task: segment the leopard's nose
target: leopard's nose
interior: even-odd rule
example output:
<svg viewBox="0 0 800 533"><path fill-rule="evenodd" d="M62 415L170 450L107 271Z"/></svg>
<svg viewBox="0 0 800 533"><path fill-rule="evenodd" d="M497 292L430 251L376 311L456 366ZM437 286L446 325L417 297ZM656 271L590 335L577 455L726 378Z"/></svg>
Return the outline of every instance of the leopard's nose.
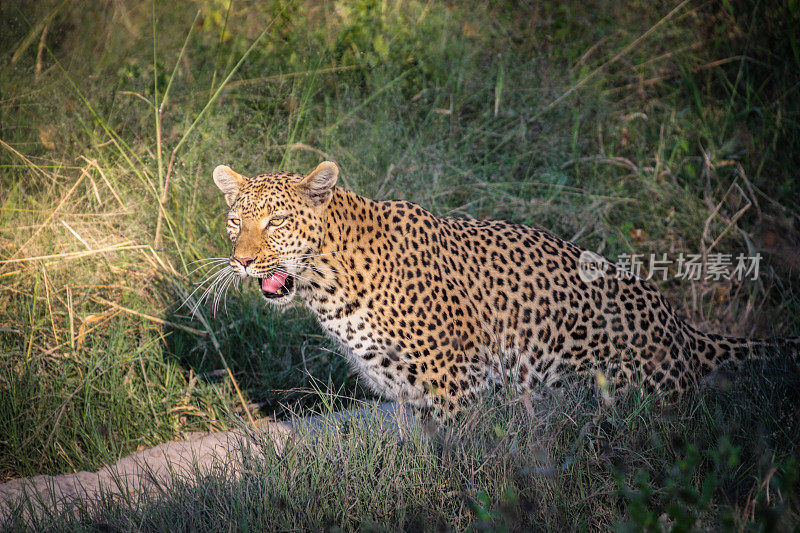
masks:
<svg viewBox="0 0 800 533"><path fill-rule="evenodd" d="M254 258L248 257L243 257L233 256L233 259L241 264L245 268L254 261Z"/></svg>

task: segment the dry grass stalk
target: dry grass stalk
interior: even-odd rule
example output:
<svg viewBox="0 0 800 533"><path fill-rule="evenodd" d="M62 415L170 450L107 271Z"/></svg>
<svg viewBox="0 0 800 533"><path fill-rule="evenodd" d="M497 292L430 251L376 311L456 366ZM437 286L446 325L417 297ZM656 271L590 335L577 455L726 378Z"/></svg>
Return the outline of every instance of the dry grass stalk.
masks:
<svg viewBox="0 0 800 533"><path fill-rule="evenodd" d="M604 91L609 94L626 91L631 89L654 86L673 78L680 76L680 72L675 71L667 74L646 79L616 87ZM706 70L710 70L729 63L740 61L757 62L752 58L745 56L734 56L696 66L691 68L691 73L697 73Z"/></svg>
<svg viewBox="0 0 800 533"><path fill-rule="evenodd" d="M87 334L93 331L103 323L114 316L118 315L121 312L118 308L113 310L107 311L99 315L89 315L84 318L79 327L76 342L77 349L81 348L85 339ZM93 323L95 325L87 330L86 326Z"/></svg>
<svg viewBox="0 0 800 533"><path fill-rule="evenodd" d="M44 261L58 259L69 259L80 258L95 254L109 252L114 252L128 250L135 250L149 248L149 245L135 245L129 241L118 243L102 248L75 252L69 252L39 256L18 258L0 261L0 265L15 263L22 263L36 261Z"/></svg>
<svg viewBox="0 0 800 533"><path fill-rule="evenodd" d="M175 269L169 261L169 260L165 261L162 259L152 246L147 246L147 248L152 254L155 259L158 263L164 270L169 272L174 275L180 275ZM148 254L144 254L146 258Z"/></svg>
<svg viewBox="0 0 800 533"><path fill-rule="evenodd" d="M49 25L61 9L67 2L64 1L51 10L49 14L40 21L34 25L18 47L17 48L11 58L11 65L16 64L24 55L28 48L32 45L42 30L45 34ZM44 40L44 33L40 41L40 48L44 46L41 44Z"/></svg>
<svg viewBox="0 0 800 533"><path fill-rule="evenodd" d="M86 247L88 251L93 251L90 245L65 221L61 220L62 225L66 227L68 231L74 235L78 241L82 243Z"/></svg>
<svg viewBox="0 0 800 533"><path fill-rule="evenodd" d="M192 334L202 336L206 335L208 332L176 323L137 311L120 305L98 296L94 296L90 298L99 303L113 307L119 310L148 320L161 325L177 328Z"/></svg>
<svg viewBox="0 0 800 533"><path fill-rule="evenodd" d="M102 205L102 200L99 194L99 191L97 186L94 180L91 176L91 174L88 174L87 177L89 180L92 190L97 201L99 205Z"/></svg>
<svg viewBox="0 0 800 533"><path fill-rule="evenodd" d="M48 310L48 314L51 324L53 334L56 344L59 344L59 339L56 326L55 326L53 310L51 302L50 289L51 283L47 274L46 268L42 264L42 274L45 287L46 298L47 302Z"/></svg>
<svg viewBox="0 0 800 533"><path fill-rule="evenodd" d="M82 155L80 157L85 161L96 168L100 176L108 188L111 192L117 202L127 215L128 211L127 207L124 203L117 192L111 184L102 169L99 165L96 159L89 159Z"/></svg>
<svg viewBox="0 0 800 533"><path fill-rule="evenodd" d="M706 258L708 254L721 240L736 223L753 204L743 190L734 182L728 188L723 196L721 201L712 209L712 211L706 219L702 236L702 243L709 241L710 226L712 221L719 213L728 196L733 189L737 190L746 203L742 208L735 213L724 229L715 239L711 244L703 249L703 257Z"/></svg>
<svg viewBox="0 0 800 533"><path fill-rule="evenodd" d="M49 173L45 171L39 166L34 163L27 157L0 139L0 145L8 150L14 154L22 160L29 168L35 171L43 177L50 179L51 184L55 184L55 180L53 176Z"/></svg>
<svg viewBox="0 0 800 533"><path fill-rule="evenodd" d="M88 167L83 168L80 175L73 185L61 199L55 208L51 212L43 224L24 244L19 247L9 260L0 262L0 265L16 262L15 258L31 243L40 235L44 228L48 226L54 217L76 189L86 175L91 165L86 166ZM16 153L18 153L2 141L0 140L2 144Z"/></svg>
<svg viewBox="0 0 800 533"><path fill-rule="evenodd" d="M66 287L67 300L67 304L69 319L69 329L70 327L69 341L71 350L74 352L75 348L75 340L74 317L74 312L73 307L72 294L71 290L69 286Z"/></svg>
<svg viewBox="0 0 800 533"><path fill-rule="evenodd" d="M42 70L43 60L44 51L46 47L46 39L50 24L49 20L45 24L41 34L40 41L38 47L35 66L35 76L37 79L40 75Z"/></svg>

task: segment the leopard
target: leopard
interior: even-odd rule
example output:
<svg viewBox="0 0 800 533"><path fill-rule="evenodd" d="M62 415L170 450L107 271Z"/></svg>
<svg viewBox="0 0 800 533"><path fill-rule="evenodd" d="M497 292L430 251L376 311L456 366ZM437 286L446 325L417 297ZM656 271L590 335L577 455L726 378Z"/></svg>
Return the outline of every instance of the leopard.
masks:
<svg viewBox="0 0 800 533"><path fill-rule="evenodd" d="M614 386L642 385L642 390L673 397L698 386L705 376L721 366L769 356L776 349L792 351L796 363L800 337L748 339L703 332L682 319L656 285L602 256L543 230L506 221L437 216L413 203L400 200L375 201L337 185L339 169L335 162L324 161L308 174L281 171L247 177L222 164L213 170L213 179L229 206L226 225L232 248L228 266L240 279L253 278L266 303L280 307L300 300L318 320L323 330L341 346L343 353L364 384L381 397L408 405L438 422L449 420L485 393L504 385L519 393L563 386L570 376L602 376Z"/></svg>

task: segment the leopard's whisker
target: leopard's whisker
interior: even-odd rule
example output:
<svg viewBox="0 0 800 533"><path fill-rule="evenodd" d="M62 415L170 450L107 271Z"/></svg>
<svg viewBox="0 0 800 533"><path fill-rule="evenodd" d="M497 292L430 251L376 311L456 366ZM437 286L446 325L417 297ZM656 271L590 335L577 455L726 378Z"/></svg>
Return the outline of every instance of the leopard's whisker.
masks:
<svg viewBox="0 0 800 533"><path fill-rule="evenodd" d="M223 267L219 270L213 272L197 285L195 289L185 298L181 305L178 309L181 309L192 297L199 290L208 282L214 278L219 276L223 274L225 270Z"/></svg>
<svg viewBox="0 0 800 533"><path fill-rule="evenodd" d="M225 279L224 275L218 277L214 281L205 291L200 298L200 302L208 302L211 298L212 304L212 315L213 313L213 296L215 293L216 289L219 285Z"/></svg>
<svg viewBox="0 0 800 533"><path fill-rule="evenodd" d="M208 258L210 259L194 261L186 265L189 267L192 265L198 265L190 271L188 275L200 269L208 266L212 266L221 265L229 262L230 260L227 258Z"/></svg>
<svg viewBox="0 0 800 533"><path fill-rule="evenodd" d="M221 290L221 301L223 301L225 306L226 312L227 314L227 293L229 289L235 282L238 278L233 272L233 275L230 275Z"/></svg>
<svg viewBox="0 0 800 533"><path fill-rule="evenodd" d="M223 293L224 287L228 284L233 273L232 268L231 270L226 271L214 288L213 305L213 311L215 317L218 307L218 305Z"/></svg>
<svg viewBox="0 0 800 533"><path fill-rule="evenodd" d="M204 300L211 294L214 289L220 282L228 273L228 269L224 268L217 272L213 276L214 278L211 284L205 289L200 297L196 301L191 314L194 316L199 307Z"/></svg>
<svg viewBox="0 0 800 533"><path fill-rule="evenodd" d="M219 277L219 273L215 278L213 282L207 287L197 287L205 289L201 293L199 297L195 298L194 303L190 310L190 314L194 317L199 309L200 306L203 302L205 297L211 289L216 281Z"/></svg>
<svg viewBox="0 0 800 533"><path fill-rule="evenodd" d="M187 265L191 265L197 263L207 262L218 261L227 261L230 259L227 257L211 257L209 258L203 258L187 263Z"/></svg>
<svg viewBox="0 0 800 533"><path fill-rule="evenodd" d="M215 316L216 314L217 306L221 297L224 286L228 283L233 270L227 270L221 279L219 283L215 289L213 299L213 310Z"/></svg>
<svg viewBox="0 0 800 533"><path fill-rule="evenodd" d="M216 317L220 299L222 296L222 292L228 280L227 276L220 282L219 286L215 289L212 302L212 313L214 317Z"/></svg>
<svg viewBox="0 0 800 533"><path fill-rule="evenodd" d="M200 265L196 267L192 270L186 274L187 277L204 268L211 267L219 267L224 266L224 263L227 263L227 259L226 261L222 261L214 263L208 264L210 263Z"/></svg>
<svg viewBox="0 0 800 533"><path fill-rule="evenodd" d="M222 291L225 285L229 280L230 276L230 272L226 272L215 289L212 302L213 316L216 316L219 300L222 294Z"/></svg>
<svg viewBox="0 0 800 533"><path fill-rule="evenodd" d="M216 276L225 271L226 266L221 266L219 267L214 267L218 269L216 270L212 270L210 274L197 285L201 286L203 285L207 282L215 276Z"/></svg>
<svg viewBox="0 0 800 533"><path fill-rule="evenodd" d="M233 287L239 288L241 284L241 278L235 275L231 277L231 281L227 287L226 285L225 292L223 298L226 316L229 316L228 303L227 293L230 288Z"/></svg>

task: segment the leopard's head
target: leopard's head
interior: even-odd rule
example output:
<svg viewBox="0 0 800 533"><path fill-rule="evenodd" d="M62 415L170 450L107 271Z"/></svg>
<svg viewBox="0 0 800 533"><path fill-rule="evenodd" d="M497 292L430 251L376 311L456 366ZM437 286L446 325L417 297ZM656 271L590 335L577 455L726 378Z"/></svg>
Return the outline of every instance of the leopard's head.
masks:
<svg viewBox="0 0 800 533"><path fill-rule="evenodd" d="M327 211L338 175L338 168L334 162L323 162L307 176L284 172L266 174L248 178L223 165L216 167L213 173L214 182L222 192L230 209L227 216L227 232L233 244L230 266L238 276L256 278L263 296L272 304L285 304L291 301L301 280L297 274L304 269L304 264L311 256L318 254L324 238Z"/></svg>

